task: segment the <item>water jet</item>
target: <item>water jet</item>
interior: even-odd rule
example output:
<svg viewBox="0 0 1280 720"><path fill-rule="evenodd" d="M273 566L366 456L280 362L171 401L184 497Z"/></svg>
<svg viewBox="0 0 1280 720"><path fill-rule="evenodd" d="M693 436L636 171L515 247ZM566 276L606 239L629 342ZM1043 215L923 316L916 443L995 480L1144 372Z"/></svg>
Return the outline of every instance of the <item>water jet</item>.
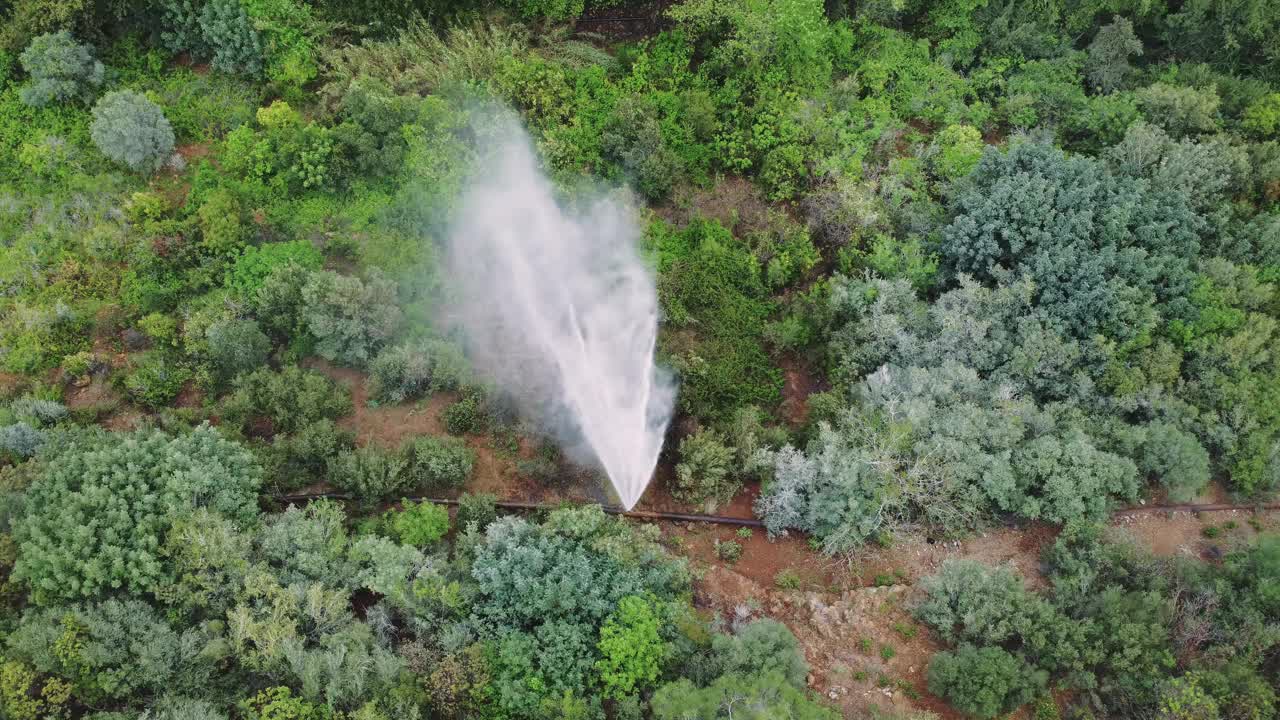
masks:
<svg viewBox="0 0 1280 720"><path fill-rule="evenodd" d="M623 507L629 510L639 501L654 471L673 406L676 383L655 361L659 311L654 276L638 254L638 224L627 205L603 193L570 208L557 200L554 186L538 167L538 159L524 130L511 120L508 127L496 134L499 141L486 148L474 179L465 192L448 243L449 280L461 301L452 310L466 338L468 351L478 369L519 401L523 411L553 431L572 455L591 457L607 474Z"/></svg>

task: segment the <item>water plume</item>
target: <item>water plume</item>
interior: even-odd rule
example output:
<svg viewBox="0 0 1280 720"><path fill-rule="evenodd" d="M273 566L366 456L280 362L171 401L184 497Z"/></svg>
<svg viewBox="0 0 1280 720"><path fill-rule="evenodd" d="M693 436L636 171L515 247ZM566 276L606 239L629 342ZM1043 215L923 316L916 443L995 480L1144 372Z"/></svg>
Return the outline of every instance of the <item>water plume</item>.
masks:
<svg viewBox="0 0 1280 720"><path fill-rule="evenodd" d="M556 433L566 449L585 449L607 474L624 508L631 509L639 499L653 474L671 413L676 389L671 376L654 362L659 312L654 279L637 252L638 228L632 212L624 204L601 194L571 210L557 201L552 183L541 173L529 139L517 122L506 118L484 132L487 139L472 182L465 191L448 242L449 281L461 301L451 309L464 332L475 367L519 401L524 412Z"/></svg>

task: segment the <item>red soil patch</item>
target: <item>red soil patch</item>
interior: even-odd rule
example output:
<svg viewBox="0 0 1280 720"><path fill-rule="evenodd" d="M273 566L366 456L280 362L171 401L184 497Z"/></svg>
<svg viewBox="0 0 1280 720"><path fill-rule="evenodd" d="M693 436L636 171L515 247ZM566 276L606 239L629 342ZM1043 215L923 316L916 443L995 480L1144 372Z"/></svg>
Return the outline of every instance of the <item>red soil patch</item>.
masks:
<svg viewBox="0 0 1280 720"><path fill-rule="evenodd" d="M900 710L927 709L947 718L959 717L943 703L927 694L925 676L929 656L940 649L906 611L911 589L905 585L857 588L835 592L818 592L804 589L781 590L760 583L734 569L712 565L697 584L694 602L733 621L768 615L786 624L800 641L811 669L807 680L810 687L838 707L846 717L861 717L872 708Z"/></svg>
<svg viewBox="0 0 1280 720"><path fill-rule="evenodd" d="M655 214L676 226L684 226L697 217L714 218L740 236L751 231L764 229L768 226L769 212L772 207L759 188L743 177L733 175L720 177L712 188L685 188L678 190L668 204L654 208Z"/></svg>
<svg viewBox="0 0 1280 720"><path fill-rule="evenodd" d="M184 386L174 401L174 406L180 408L197 408L202 406L204 402L205 396L202 390L197 387L194 382L188 381Z"/></svg>
<svg viewBox="0 0 1280 720"><path fill-rule="evenodd" d="M5 372L0 372L0 398L6 398L11 397L17 393L26 384L26 380L22 376Z"/></svg>
<svg viewBox="0 0 1280 720"><path fill-rule="evenodd" d="M792 356L785 356L779 363L784 375L783 399L779 409L782 416L791 428L798 428L806 422L808 414L807 398L811 395L826 389L826 385L799 359Z"/></svg>
<svg viewBox="0 0 1280 720"><path fill-rule="evenodd" d="M68 408L73 410L89 408L107 408L117 406L121 401L121 396L101 377L94 377L90 383L81 387L73 385L68 386L63 397L63 402Z"/></svg>
<svg viewBox="0 0 1280 720"><path fill-rule="evenodd" d="M209 143L192 143L179 146L175 150L189 163L194 160L208 156L212 151Z"/></svg>
<svg viewBox="0 0 1280 720"><path fill-rule="evenodd" d="M1255 514L1240 510L1204 513L1136 510L1116 516L1113 521L1113 533L1117 539L1128 540L1160 557L1191 557L1209 560L1218 558L1224 553L1253 541L1259 533L1248 522L1254 518L1264 530L1280 527L1280 514L1274 513ZM1209 538L1204 533L1209 527L1216 528L1217 537Z"/></svg>

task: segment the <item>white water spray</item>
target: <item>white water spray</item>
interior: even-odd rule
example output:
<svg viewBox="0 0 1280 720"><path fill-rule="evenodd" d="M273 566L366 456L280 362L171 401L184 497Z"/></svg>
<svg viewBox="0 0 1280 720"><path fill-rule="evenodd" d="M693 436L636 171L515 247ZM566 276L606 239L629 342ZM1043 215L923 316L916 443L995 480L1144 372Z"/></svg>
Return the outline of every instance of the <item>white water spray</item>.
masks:
<svg viewBox="0 0 1280 720"><path fill-rule="evenodd" d="M601 198L582 211L568 211L556 202L550 182L540 173L528 138L518 124L506 119L464 198L449 240L449 281L462 295L458 318L467 336L468 350L478 368L518 399L537 420L554 428L566 446L583 445L605 470L624 508L631 509L642 495L654 471L676 395L673 379L653 362L659 312L654 281L636 251L637 231L633 214L617 202Z"/></svg>

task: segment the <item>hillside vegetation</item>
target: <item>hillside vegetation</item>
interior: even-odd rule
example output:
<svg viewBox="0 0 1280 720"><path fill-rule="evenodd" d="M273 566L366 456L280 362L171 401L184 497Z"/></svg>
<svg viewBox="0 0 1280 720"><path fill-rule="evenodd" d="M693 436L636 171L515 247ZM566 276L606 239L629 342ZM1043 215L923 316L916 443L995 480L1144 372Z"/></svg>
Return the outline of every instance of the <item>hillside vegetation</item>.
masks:
<svg viewBox="0 0 1280 720"><path fill-rule="evenodd" d="M855 561L862 548L914 533L953 541L1001 524L1043 523L1061 530L1043 552L1041 582L973 561L948 562L914 589L911 612L939 644L921 689L949 712L989 719L1023 708L1026 717L1270 720L1280 713L1280 538L1262 531L1205 559L1158 560L1099 529L1117 506L1225 493L1243 504L1269 500L1280 487L1280 4L1272 0L680 0L11 0L0 13L0 718L116 720L688 720L840 717L811 685L804 650L785 625L750 607L729 618L693 606L701 572L658 527L614 519L592 504L511 517L474 486L477 469L507 461L510 489L559 486L582 469L469 362L466 344L446 320L458 295L445 263L448 232L483 151L499 143L504 107L516 110L566 207L607 195L633 206L663 312L657 357L681 383L658 492L696 513L747 498L771 537L803 535L816 553ZM403 407L402 422L432 403L431 430L394 443L356 441L360 416ZM279 496L307 489L343 492L351 501L282 506ZM458 510L401 498L461 496ZM716 554L731 564L743 547L717 541Z"/></svg>

